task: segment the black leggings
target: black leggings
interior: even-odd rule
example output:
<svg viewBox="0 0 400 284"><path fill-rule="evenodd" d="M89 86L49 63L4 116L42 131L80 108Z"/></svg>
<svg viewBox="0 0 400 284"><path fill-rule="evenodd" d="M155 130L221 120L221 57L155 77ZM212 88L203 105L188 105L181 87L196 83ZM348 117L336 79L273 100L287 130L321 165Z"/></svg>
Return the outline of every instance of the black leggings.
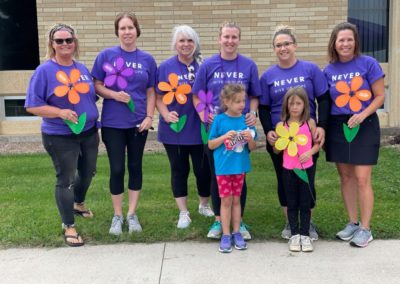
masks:
<svg viewBox="0 0 400 284"><path fill-rule="evenodd" d="M190 170L190 165L189 156L191 157L194 175L195 175L198 194L201 197L210 197L210 185L211 179L209 166L207 157L205 153L203 144L197 145L179 145L163 144L166 150L169 159L171 170L171 187L175 198L184 197L188 196L188 186L187 182Z"/></svg>
<svg viewBox="0 0 400 284"><path fill-rule="evenodd" d="M309 236L309 230L311 214L311 209L315 204L315 198L312 194L311 186L313 186L314 182L315 165L311 166L313 167L307 169L307 174L309 179L310 185L303 181L295 174L293 170L288 170L283 168L282 172L283 184L286 196L288 209L287 210L288 219L291 229L291 234L293 235L300 234L305 236ZM300 227L299 224L299 216L300 218Z"/></svg>
<svg viewBox="0 0 400 284"><path fill-rule="evenodd" d="M216 179L214 161L213 155L213 151L208 148L208 145L205 145L204 147L209 161L211 177L211 193L213 208L215 215L216 216L220 216L221 199L220 199L217 181ZM241 216L243 216L244 212L247 194L247 187L246 180L245 178L244 182L241 195Z"/></svg>
<svg viewBox="0 0 400 284"><path fill-rule="evenodd" d="M139 132L137 128L122 129L103 127L102 130L102 138L106 148L109 160L110 170L110 180L109 182L111 194L116 195L122 194L124 190L125 160L125 153L127 149L128 160L127 164L129 176L128 183L128 188L131 190L141 190L142 186L142 159L148 131Z"/></svg>
<svg viewBox="0 0 400 284"><path fill-rule="evenodd" d="M280 204L283 207L287 207L288 205L286 196L285 191L283 185L282 175L283 171L283 152L281 152L277 154L273 152L273 149L271 145L267 142L267 152L268 152L270 156L275 170L277 181L277 191ZM313 167L310 168L310 173L315 178L315 173L317 161L319 154L318 152L317 154L313 155ZM314 179L313 177L311 187L311 188L314 198L315 201L316 199L316 193L314 185ZM314 204L313 204L311 208L312 208L316 205Z"/></svg>

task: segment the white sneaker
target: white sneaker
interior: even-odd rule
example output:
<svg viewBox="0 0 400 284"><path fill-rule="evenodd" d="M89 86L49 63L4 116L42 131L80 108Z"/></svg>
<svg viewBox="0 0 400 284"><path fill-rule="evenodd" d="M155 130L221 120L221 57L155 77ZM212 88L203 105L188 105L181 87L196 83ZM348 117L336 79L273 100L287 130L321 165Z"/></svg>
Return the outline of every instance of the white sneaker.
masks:
<svg viewBox="0 0 400 284"><path fill-rule="evenodd" d="M138 218L136 214L130 214L132 215L127 215L127 219L129 229L129 233L138 232L142 232L142 228L139 222Z"/></svg>
<svg viewBox="0 0 400 284"><path fill-rule="evenodd" d="M214 216L214 212L213 211L208 204L205 205L199 204L199 206L198 210L199 214L200 214L206 217L212 217Z"/></svg>
<svg viewBox="0 0 400 284"><path fill-rule="evenodd" d="M179 219L178 221L177 228L182 229L184 229L190 226L191 220L189 216L189 212L187 211L181 211L179 215Z"/></svg>
<svg viewBox="0 0 400 284"><path fill-rule="evenodd" d="M112 219L112 223L110 228L109 231L110 234L115 235L117 236L122 234L122 230L123 218L122 216L115 215Z"/></svg>
<svg viewBox="0 0 400 284"><path fill-rule="evenodd" d="M301 235L300 237L301 247L302 251L305 252L312 252L313 250L313 245L312 240L309 236L305 236Z"/></svg>
<svg viewBox="0 0 400 284"><path fill-rule="evenodd" d="M289 244L289 249L290 251L297 252L301 251L300 234L298 234L293 236L289 239L288 246Z"/></svg>

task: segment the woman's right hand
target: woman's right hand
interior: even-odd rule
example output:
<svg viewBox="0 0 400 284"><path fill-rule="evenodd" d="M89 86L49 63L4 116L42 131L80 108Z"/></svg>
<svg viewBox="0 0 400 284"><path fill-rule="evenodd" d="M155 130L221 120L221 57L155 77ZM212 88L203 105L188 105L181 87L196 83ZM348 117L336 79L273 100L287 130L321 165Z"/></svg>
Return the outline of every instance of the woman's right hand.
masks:
<svg viewBox="0 0 400 284"><path fill-rule="evenodd" d="M129 102L131 98L129 94L124 91L120 91L118 92L114 92L113 99L119 102L126 103L128 103Z"/></svg>
<svg viewBox="0 0 400 284"><path fill-rule="evenodd" d="M273 130L270 130L267 134L266 138L268 142L271 146L274 146L276 141L277 141L278 137L277 133Z"/></svg>
<svg viewBox="0 0 400 284"><path fill-rule="evenodd" d="M174 123L178 121L179 119L179 114L175 111L171 111L170 113L169 111L165 117L163 117L166 122L169 123Z"/></svg>
<svg viewBox="0 0 400 284"><path fill-rule="evenodd" d="M77 123L78 121L78 116L76 112L70 109L61 109L59 115L60 118L64 120L68 120L74 123Z"/></svg>

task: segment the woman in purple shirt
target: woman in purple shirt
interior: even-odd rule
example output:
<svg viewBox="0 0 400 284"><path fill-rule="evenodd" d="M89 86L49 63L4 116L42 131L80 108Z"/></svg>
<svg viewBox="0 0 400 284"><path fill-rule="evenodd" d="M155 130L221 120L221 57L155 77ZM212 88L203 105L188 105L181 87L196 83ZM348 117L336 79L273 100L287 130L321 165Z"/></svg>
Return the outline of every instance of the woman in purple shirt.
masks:
<svg viewBox="0 0 400 284"><path fill-rule="evenodd" d="M102 138L107 150L110 168L110 189L114 211L114 215L109 233L115 235L121 235L123 220L122 207L124 187L125 165L125 157L127 152L127 161L129 177L128 184L128 210L126 220L128 224L130 233L142 231L136 212L142 185L142 159L148 131L152 124L155 107L155 90L156 62L151 55L137 48L137 38L142 34L135 14L130 13L119 13L114 22L115 34L119 39L120 45L103 50L97 57L92 70L92 74L95 79L95 87L98 94L104 98L102 113Z"/></svg>
<svg viewBox="0 0 400 284"><path fill-rule="evenodd" d="M287 200L283 186L282 176L283 168L283 157L282 153L277 154L273 152L273 147L278 137L275 131L276 124L280 121L283 99L288 89L295 87L302 87L306 90L309 100L311 117L316 121L316 102L318 102L318 124L316 130L314 139L322 145L324 141L326 124L329 113L329 96L327 92L327 83L322 72L315 63L297 59L296 55L297 41L293 28L283 25L277 27L273 36L273 41L272 45L278 60L278 64L269 67L263 74L260 79L262 95L259 108L260 120L267 138L267 150L271 157L277 177L277 189L279 200L285 216L287 217ZM281 234L282 238L287 239L291 238L291 229L287 221ZM314 240L318 240L318 235L312 222L310 228L310 237ZM316 198L314 184L311 184L314 202ZM316 165L318 155L313 155L314 163ZM311 174L315 175L315 166Z"/></svg>
<svg viewBox="0 0 400 284"><path fill-rule="evenodd" d="M99 141L97 127L98 112L96 104L97 98L90 73L84 65L73 59L78 56L79 44L75 31L71 26L64 24L56 24L49 32L47 48L47 56L49 60L40 65L35 71L30 81L27 92L25 106L28 112L43 117L41 128L43 144L53 161L57 179L55 189L56 202L63 224L65 243L70 246L80 246L84 244L83 240L76 230L74 220L74 213L83 217L93 217L92 212L85 207L84 203L86 194L92 179L96 171L96 164Z"/></svg>
<svg viewBox="0 0 400 284"><path fill-rule="evenodd" d="M212 56L203 63L197 73L195 82L193 86L193 100L196 107L199 103L199 92L212 93L212 103L215 111L209 115L208 121L204 121L203 111L199 113L200 119L209 125L217 113L220 106L220 94L225 84L235 83L244 85L247 95L245 108L243 112L246 118L246 124L253 127L256 123L256 111L258 107L258 98L261 94L257 67L254 61L247 57L239 54L238 50L240 42L241 30L239 26L233 22L225 22L220 27L218 41L220 48L220 53ZM207 155L210 162L210 167L212 176L211 181L211 192L213 207L216 218L208 233L207 237L220 239L222 231L219 211L220 213L221 200L219 196L215 173L213 155L211 150L206 146ZM247 187L245 181L241 195L242 213L243 216L247 192ZM247 229L245 224L241 221L240 231L246 240L252 239Z"/></svg>
<svg viewBox="0 0 400 284"><path fill-rule="evenodd" d="M171 170L171 184L174 197L177 205L180 211L177 227L182 229L188 227L191 221L187 205L187 200L188 188L187 183L190 170L190 164L189 157L191 158L199 197L199 213L208 217L215 216L208 203L210 193L210 173L207 156L205 154L200 129L201 121L193 105L191 92L183 94L187 100L180 101L174 98L172 101L166 101L169 92L157 89L157 108L160 114L160 118L158 130L158 140L164 145L169 159ZM169 81L169 77L172 73L177 75L179 85L188 85L188 91L193 84L197 70L202 62L200 51L200 42L198 34L189 26L185 25L181 25L174 28L172 39L172 49L178 54L161 63L157 71L157 77L158 83L164 84ZM183 128L178 130L174 127L184 120Z"/></svg>
<svg viewBox="0 0 400 284"><path fill-rule="evenodd" d="M373 239L370 227L370 222L373 209L374 197L371 182L372 166L377 164L380 142L380 132L379 119L375 111L384 104L384 74L378 62L372 57L361 55L358 33L356 26L350 23L340 23L332 31L328 46L328 52L330 63L325 67L324 72L328 82L330 95L332 103L327 131L326 154L327 161L335 162L340 178L342 195L347 212L349 221L345 228L336 234L337 238L346 241L350 241L351 245L358 247L366 247ZM360 212L360 224L358 220L358 208Z"/></svg>

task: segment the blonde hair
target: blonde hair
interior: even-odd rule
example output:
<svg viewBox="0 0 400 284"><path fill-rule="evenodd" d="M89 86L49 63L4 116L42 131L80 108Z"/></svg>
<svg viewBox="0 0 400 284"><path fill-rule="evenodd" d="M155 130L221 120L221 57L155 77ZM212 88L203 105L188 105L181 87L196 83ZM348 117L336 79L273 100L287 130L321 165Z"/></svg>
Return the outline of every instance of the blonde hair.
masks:
<svg viewBox="0 0 400 284"><path fill-rule="evenodd" d="M281 120L284 121L288 121L290 117L289 109L289 105L292 100L296 96L302 100L304 104L304 108L300 118L300 122L302 123L308 121L310 118L310 109L308 97L306 90L302 87L293 87L288 90L285 95L283 101L281 115Z"/></svg>
<svg viewBox="0 0 400 284"><path fill-rule="evenodd" d="M297 39L294 28L290 26L286 25L280 25L276 27L276 28L273 35L272 45L275 47L275 40L278 35L286 35L290 36L294 44L298 43L297 42Z"/></svg>
<svg viewBox="0 0 400 284"><path fill-rule="evenodd" d="M243 84L225 84L222 90L221 89L220 100L221 108L224 112L225 111L227 110L227 106L224 104L224 100L230 100L234 99L236 95L241 93L245 93L245 88Z"/></svg>
<svg viewBox="0 0 400 284"><path fill-rule="evenodd" d="M57 23L49 29L47 41L46 57L47 59L51 59L55 57L56 53L52 45L52 43L54 39L54 34L59 31L65 31L69 32L74 40L75 45L75 49L72 57L79 58L79 41L76 35L76 33L73 27L67 24L59 23Z"/></svg>
<svg viewBox="0 0 400 284"><path fill-rule="evenodd" d="M219 28L219 38L222 34L223 27L224 28L236 28L239 32L239 40L241 37L241 30L240 26L235 22L233 21L229 22L231 21L226 21L222 23Z"/></svg>

